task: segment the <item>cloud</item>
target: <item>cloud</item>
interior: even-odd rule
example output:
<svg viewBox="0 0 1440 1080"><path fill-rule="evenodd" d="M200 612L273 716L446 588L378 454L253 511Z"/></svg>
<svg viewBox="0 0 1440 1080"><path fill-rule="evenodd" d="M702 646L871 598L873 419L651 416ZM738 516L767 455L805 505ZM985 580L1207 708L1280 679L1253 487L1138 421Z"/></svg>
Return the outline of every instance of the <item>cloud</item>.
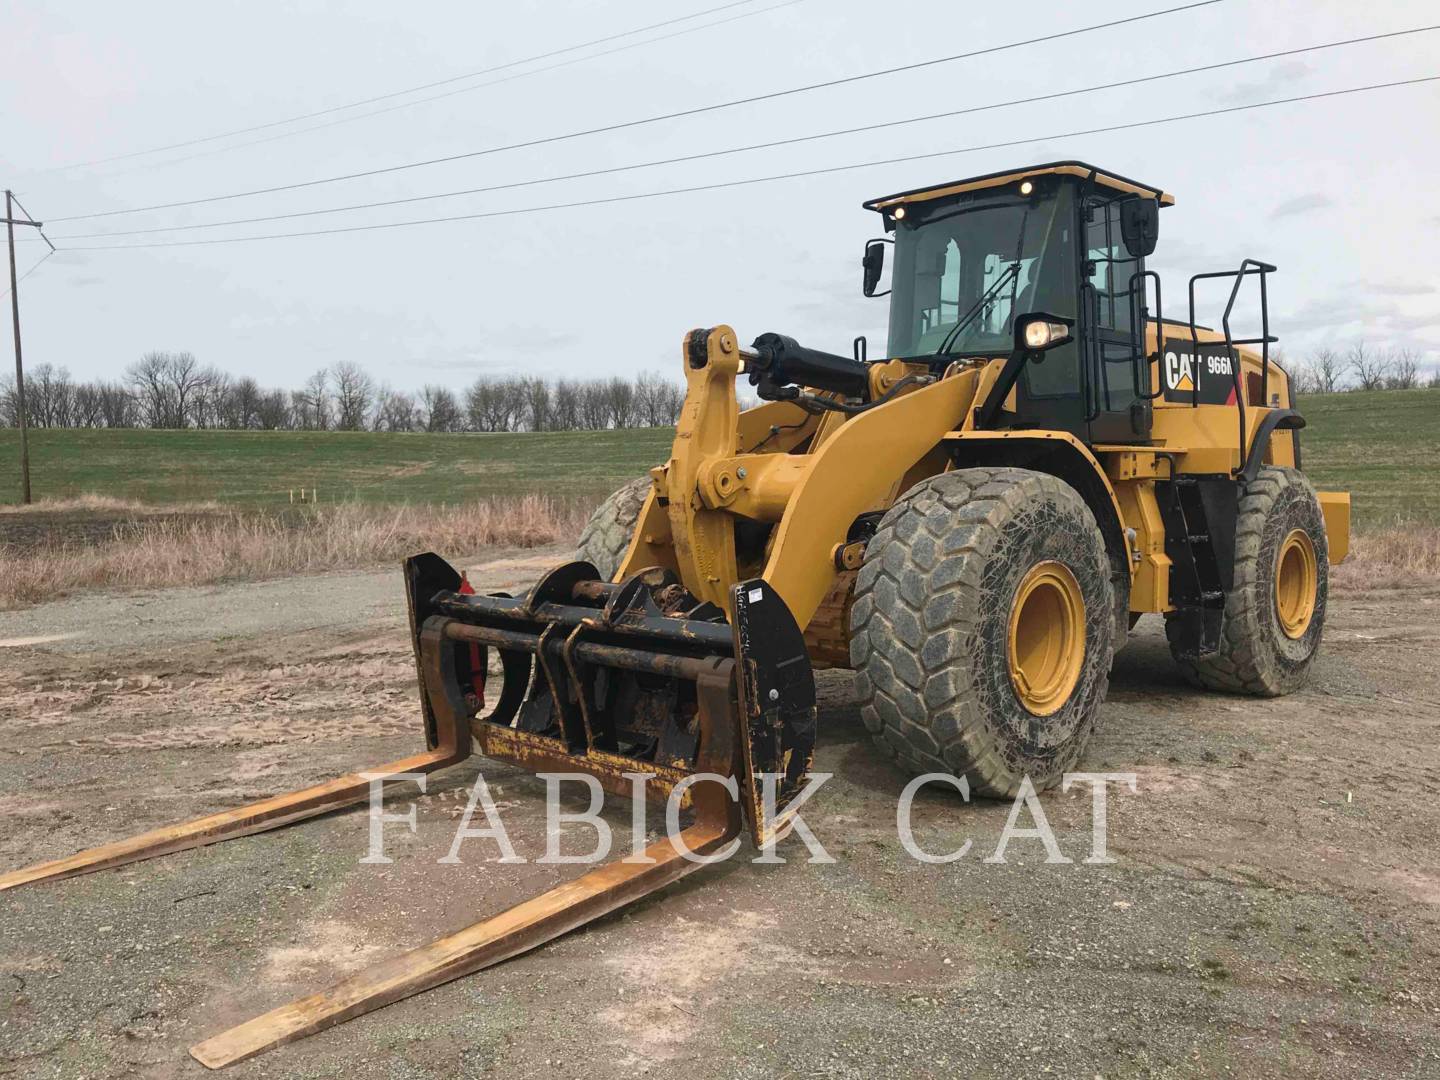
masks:
<svg viewBox="0 0 1440 1080"><path fill-rule="evenodd" d="M1333 296L1312 298L1281 321L1277 321L1279 325L1291 326L1302 331L1342 327L1355 324L1370 325L1398 314L1398 308L1392 303L1375 303L1364 300L1352 293L1341 293Z"/></svg>
<svg viewBox="0 0 1440 1080"><path fill-rule="evenodd" d="M1348 327L1358 327L1360 332L1390 339L1414 340L1411 335L1440 329L1440 312L1410 313L1392 301L1367 299L1353 290L1346 289L1329 296L1312 298L1281 319L1276 321L1277 325L1292 327L1297 334L1307 334L1315 331L1338 330Z"/></svg>
<svg viewBox="0 0 1440 1080"><path fill-rule="evenodd" d="M73 287L88 287L103 284L105 279L99 276L85 276L74 278L69 280L68 284Z"/></svg>
<svg viewBox="0 0 1440 1080"><path fill-rule="evenodd" d="M55 264L77 266L87 265L92 261L89 255L71 250L61 249L50 257Z"/></svg>
<svg viewBox="0 0 1440 1080"><path fill-rule="evenodd" d="M1332 206L1333 202L1328 196L1318 192L1314 192L1298 196L1277 205L1271 213L1270 218L1275 219L1302 214Z"/></svg>
<svg viewBox="0 0 1440 1080"><path fill-rule="evenodd" d="M1218 95L1220 100L1229 103L1247 102L1265 98L1277 91L1287 89L1313 71L1310 66L1300 61L1289 61L1273 68L1260 79L1238 83Z"/></svg>
<svg viewBox="0 0 1440 1080"><path fill-rule="evenodd" d="M548 369L547 359L579 345L585 338L580 334L527 325L482 327L477 336L483 344L466 344L454 348L418 342L402 346L405 368L464 374L483 375L513 372L516 368L516 356L527 356L524 366L527 372L542 374Z"/></svg>
<svg viewBox="0 0 1440 1080"><path fill-rule="evenodd" d="M1440 328L1440 312L1435 312L1411 314L1396 312L1384 317L1386 326L1395 330L1410 332L1427 330L1434 328Z"/></svg>
<svg viewBox="0 0 1440 1080"><path fill-rule="evenodd" d="M542 353L573 347L581 343L583 339L579 333L556 331L540 327L512 325L485 329L483 335L486 345L503 349L511 352L532 353Z"/></svg>
<svg viewBox="0 0 1440 1080"><path fill-rule="evenodd" d="M444 371L474 372L491 371L513 371L514 365L509 359L498 357L487 359L474 355L453 358L441 357L427 357L415 358L407 361L407 366L415 368Z"/></svg>
<svg viewBox="0 0 1440 1080"><path fill-rule="evenodd" d="M1362 290L1375 295L1398 297L1428 295L1438 292L1436 285L1420 282L1387 282L1351 281L1346 287Z"/></svg>
<svg viewBox="0 0 1440 1080"><path fill-rule="evenodd" d="M1182 235L1164 236L1162 223L1162 239L1149 268L1159 270L1168 282L1170 272L1189 274L1193 272L1226 270L1237 268L1245 253L1241 248L1215 249L1199 244Z"/></svg>

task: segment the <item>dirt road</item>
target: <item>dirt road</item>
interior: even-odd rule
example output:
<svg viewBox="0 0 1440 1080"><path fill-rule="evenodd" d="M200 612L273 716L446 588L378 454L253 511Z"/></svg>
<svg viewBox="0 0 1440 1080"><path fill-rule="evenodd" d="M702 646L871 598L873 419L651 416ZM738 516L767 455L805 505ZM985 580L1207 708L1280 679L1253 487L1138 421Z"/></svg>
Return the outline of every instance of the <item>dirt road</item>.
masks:
<svg viewBox="0 0 1440 1080"><path fill-rule="evenodd" d="M1155 620L1143 620L1118 663L1088 768L1136 773L1139 791L1110 799L1110 866L1091 866L1089 792L1045 796L1044 806L1070 864L1048 865L1038 840L1015 840L1004 864L987 863L1010 810L928 789L915 804L915 839L930 852L975 842L968 856L944 866L912 861L896 838L896 800L906 778L872 759L843 674L825 674L819 770L835 773L805 815L836 863L809 866L798 840L782 845L786 865L753 865L746 854L537 952L230 1069L232 1077L747 1077L1440 1076L1440 590L1335 595L1325 650L1309 690L1274 702L1201 695L1179 681ZM418 718L397 574L390 571L139 595L101 595L0 615L0 865L7 869L301 785L419 748ZM532 860L545 848L542 782L478 758L435 780L418 802L418 831L389 830L390 865L362 865L368 822L359 811L122 869L0 895L0 1077L199 1077L188 1045L370 962L473 921L581 871L573 865L497 865L493 847L474 841L462 866L440 866L476 770L483 768L518 851ZM491 560L473 575L485 589L518 585L554 558L542 550ZM618 800L606 815L623 837L630 808ZM583 851L587 829L566 837Z"/></svg>

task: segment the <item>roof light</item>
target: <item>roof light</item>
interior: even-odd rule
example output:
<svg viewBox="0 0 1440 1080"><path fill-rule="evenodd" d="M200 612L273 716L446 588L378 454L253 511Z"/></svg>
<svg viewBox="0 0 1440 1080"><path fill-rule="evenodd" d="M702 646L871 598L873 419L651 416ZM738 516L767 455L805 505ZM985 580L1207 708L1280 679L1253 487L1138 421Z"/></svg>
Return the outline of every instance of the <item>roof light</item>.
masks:
<svg viewBox="0 0 1440 1080"><path fill-rule="evenodd" d="M901 205L895 208L892 215L895 220L902 220L905 218L907 211L905 206Z"/></svg>
<svg viewBox="0 0 1440 1080"><path fill-rule="evenodd" d="M1026 178L1019 186L1020 195L1028 196L1034 191L1034 185L1032 181Z"/></svg>

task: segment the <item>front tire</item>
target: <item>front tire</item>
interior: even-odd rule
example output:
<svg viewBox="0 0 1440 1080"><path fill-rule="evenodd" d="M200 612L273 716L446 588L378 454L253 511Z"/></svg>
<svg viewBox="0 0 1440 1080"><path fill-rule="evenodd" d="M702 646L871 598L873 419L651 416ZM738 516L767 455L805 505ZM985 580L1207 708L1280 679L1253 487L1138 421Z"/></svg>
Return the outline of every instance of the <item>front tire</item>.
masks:
<svg viewBox="0 0 1440 1080"><path fill-rule="evenodd" d="M582 531L578 542L577 557L594 565L605 581L612 580L627 552L652 482L651 477L645 476L632 481L611 494L594 512Z"/></svg>
<svg viewBox="0 0 1440 1080"><path fill-rule="evenodd" d="M851 617L851 659L856 672L862 719L882 751L910 771L966 774L977 795L1012 797L1027 775L1037 790L1055 785L1081 756L1095 728L1107 685L1117 634L1110 562L1095 517L1077 491L1050 475L1014 468L976 468L943 473L918 483L887 512L869 545L858 577Z"/></svg>
<svg viewBox="0 0 1440 1080"><path fill-rule="evenodd" d="M1223 632L1218 654L1195 662L1176 658L1183 673L1193 684L1208 689L1261 696L1281 696L1303 686L1322 638L1328 597L1328 545L1322 510L1311 484L1303 474L1291 468L1265 467L1241 497L1236 524L1236 550L1233 587L1226 596ZM1180 616L1167 616L1167 634L1174 650Z"/></svg>

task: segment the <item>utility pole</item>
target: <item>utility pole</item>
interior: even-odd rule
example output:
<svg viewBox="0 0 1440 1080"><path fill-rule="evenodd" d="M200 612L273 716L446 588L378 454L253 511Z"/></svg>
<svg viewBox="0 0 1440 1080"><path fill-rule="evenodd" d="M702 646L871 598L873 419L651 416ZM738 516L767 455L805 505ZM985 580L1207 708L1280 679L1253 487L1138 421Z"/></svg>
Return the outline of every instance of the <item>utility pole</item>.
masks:
<svg viewBox="0 0 1440 1080"><path fill-rule="evenodd" d="M18 280L16 272L14 227L20 225L42 228L43 222L27 219L18 219L14 216L13 207L16 201L11 191L7 189L5 193L6 201L5 223L7 228L8 252L15 364L16 370L16 407L20 446L21 487L22 503L29 505L32 499L29 462L27 416L25 397L18 295Z"/></svg>

